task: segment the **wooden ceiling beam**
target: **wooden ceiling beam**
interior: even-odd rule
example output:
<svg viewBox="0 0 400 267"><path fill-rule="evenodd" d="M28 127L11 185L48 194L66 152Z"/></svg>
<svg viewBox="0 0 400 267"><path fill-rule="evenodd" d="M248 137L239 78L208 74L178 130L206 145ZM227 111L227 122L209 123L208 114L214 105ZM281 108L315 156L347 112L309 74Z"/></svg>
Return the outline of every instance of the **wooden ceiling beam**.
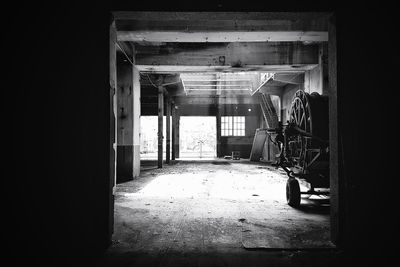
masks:
<svg viewBox="0 0 400 267"><path fill-rule="evenodd" d="M295 72L310 70L318 64L319 60L319 50L318 45L304 45L300 43L223 43L191 44L171 43L171 44L159 46L144 46L136 45L136 65L140 71L155 72L177 73L184 72L226 72L249 71L282 72L282 71Z"/></svg>
<svg viewBox="0 0 400 267"><path fill-rule="evenodd" d="M328 31L236 31L222 32L218 31L208 32L192 32L170 31L117 31L117 37L118 41L145 42L179 42L188 43L193 42L197 43L210 42L215 42L219 43L224 42L324 42L328 41Z"/></svg>
<svg viewBox="0 0 400 267"><path fill-rule="evenodd" d="M331 13L323 12L304 12L300 13L288 12L127 12L123 11L121 12L113 12L116 22L117 31L157 31L187 32L185 33L198 32L277 32L281 31L304 32L328 32L328 18Z"/></svg>
<svg viewBox="0 0 400 267"><path fill-rule="evenodd" d="M330 12L168 12L146 11L114 11L113 14L115 20L153 20L155 19L163 21L180 20L312 20L329 17Z"/></svg>
<svg viewBox="0 0 400 267"><path fill-rule="evenodd" d="M255 71L264 72L303 72L315 68L319 64L300 64L290 65L284 64L282 65L248 65L244 67L220 66L209 66L201 65L203 66L183 65L135 65L139 71L147 73L169 74L172 73L194 73L205 72L212 73L225 72L229 73L240 72L251 72Z"/></svg>
<svg viewBox="0 0 400 267"><path fill-rule="evenodd" d="M136 51L136 65L173 65L204 66L222 66L243 67L247 65L285 65L308 64L319 64L319 49L318 45L304 45L300 43L252 43L204 43L198 44L176 43L170 43L166 45L154 46L145 46L135 45Z"/></svg>

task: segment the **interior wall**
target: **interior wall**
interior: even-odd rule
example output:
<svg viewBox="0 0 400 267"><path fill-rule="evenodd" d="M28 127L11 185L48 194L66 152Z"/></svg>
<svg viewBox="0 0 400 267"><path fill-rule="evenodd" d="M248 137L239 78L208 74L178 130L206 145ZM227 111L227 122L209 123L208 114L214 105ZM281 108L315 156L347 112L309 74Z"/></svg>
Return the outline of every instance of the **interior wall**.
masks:
<svg viewBox="0 0 400 267"><path fill-rule="evenodd" d="M245 116L245 136L221 136L221 149L219 157L227 156L231 156L233 151L240 151L240 158L249 158L256 129L259 128L259 115L253 115L251 116ZM221 115L224 116L226 115Z"/></svg>
<svg viewBox="0 0 400 267"><path fill-rule="evenodd" d="M218 107L217 105L188 105L182 104L184 105L178 105L178 111L181 116L216 116Z"/></svg>

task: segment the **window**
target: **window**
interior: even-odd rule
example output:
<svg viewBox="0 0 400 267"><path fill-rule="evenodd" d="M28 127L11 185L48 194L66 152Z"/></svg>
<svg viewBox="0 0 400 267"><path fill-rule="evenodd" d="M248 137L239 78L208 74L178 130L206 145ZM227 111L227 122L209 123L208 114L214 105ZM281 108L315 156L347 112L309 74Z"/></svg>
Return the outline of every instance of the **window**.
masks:
<svg viewBox="0 0 400 267"><path fill-rule="evenodd" d="M224 136L245 136L245 117L243 116L222 116L221 119L221 135Z"/></svg>

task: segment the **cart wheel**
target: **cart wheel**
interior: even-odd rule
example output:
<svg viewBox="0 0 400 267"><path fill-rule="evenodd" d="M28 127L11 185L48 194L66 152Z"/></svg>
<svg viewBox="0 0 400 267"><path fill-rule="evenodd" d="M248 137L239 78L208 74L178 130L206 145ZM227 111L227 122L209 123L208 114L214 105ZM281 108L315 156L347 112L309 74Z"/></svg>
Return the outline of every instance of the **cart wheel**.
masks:
<svg viewBox="0 0 400 267"><path fill-rule="evenodd" d="M300 190L299 182L297 180L293 178L289 178L287 181L286 186L286 197L288 205L289 205L295 208L300 206L301 197Z"/></svg>

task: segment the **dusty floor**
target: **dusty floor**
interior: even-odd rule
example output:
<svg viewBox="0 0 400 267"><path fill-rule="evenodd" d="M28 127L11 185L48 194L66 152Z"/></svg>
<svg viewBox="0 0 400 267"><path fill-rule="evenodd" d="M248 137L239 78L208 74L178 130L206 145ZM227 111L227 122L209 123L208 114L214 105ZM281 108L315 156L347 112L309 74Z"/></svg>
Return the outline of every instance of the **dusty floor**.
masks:
<svg viewBox="0 0 400 267"><path fill-rule="evenodd" d="M186 162L182 161L172 165L166 165L162 170L147 166L143 167L140 178L117 186L115 205L115 226L113 244L107 253L109 261L115 266L117 258L123 266L175 266L241 266L248 261L264 262L260 259L271 254L260 254L259 249L285 249L283 262L290 263L294 254L287 251L305 250L328 250L334 248L329 239L329 200L321 197L303 198L301 209L294 209L286 204L285 195L286 176L278 170L263 163L253 163L246 161L219 160L215 161ZM237 255L241 255L239 259L234 260ZM330 257L319 256L326 260Z"/></svg>

